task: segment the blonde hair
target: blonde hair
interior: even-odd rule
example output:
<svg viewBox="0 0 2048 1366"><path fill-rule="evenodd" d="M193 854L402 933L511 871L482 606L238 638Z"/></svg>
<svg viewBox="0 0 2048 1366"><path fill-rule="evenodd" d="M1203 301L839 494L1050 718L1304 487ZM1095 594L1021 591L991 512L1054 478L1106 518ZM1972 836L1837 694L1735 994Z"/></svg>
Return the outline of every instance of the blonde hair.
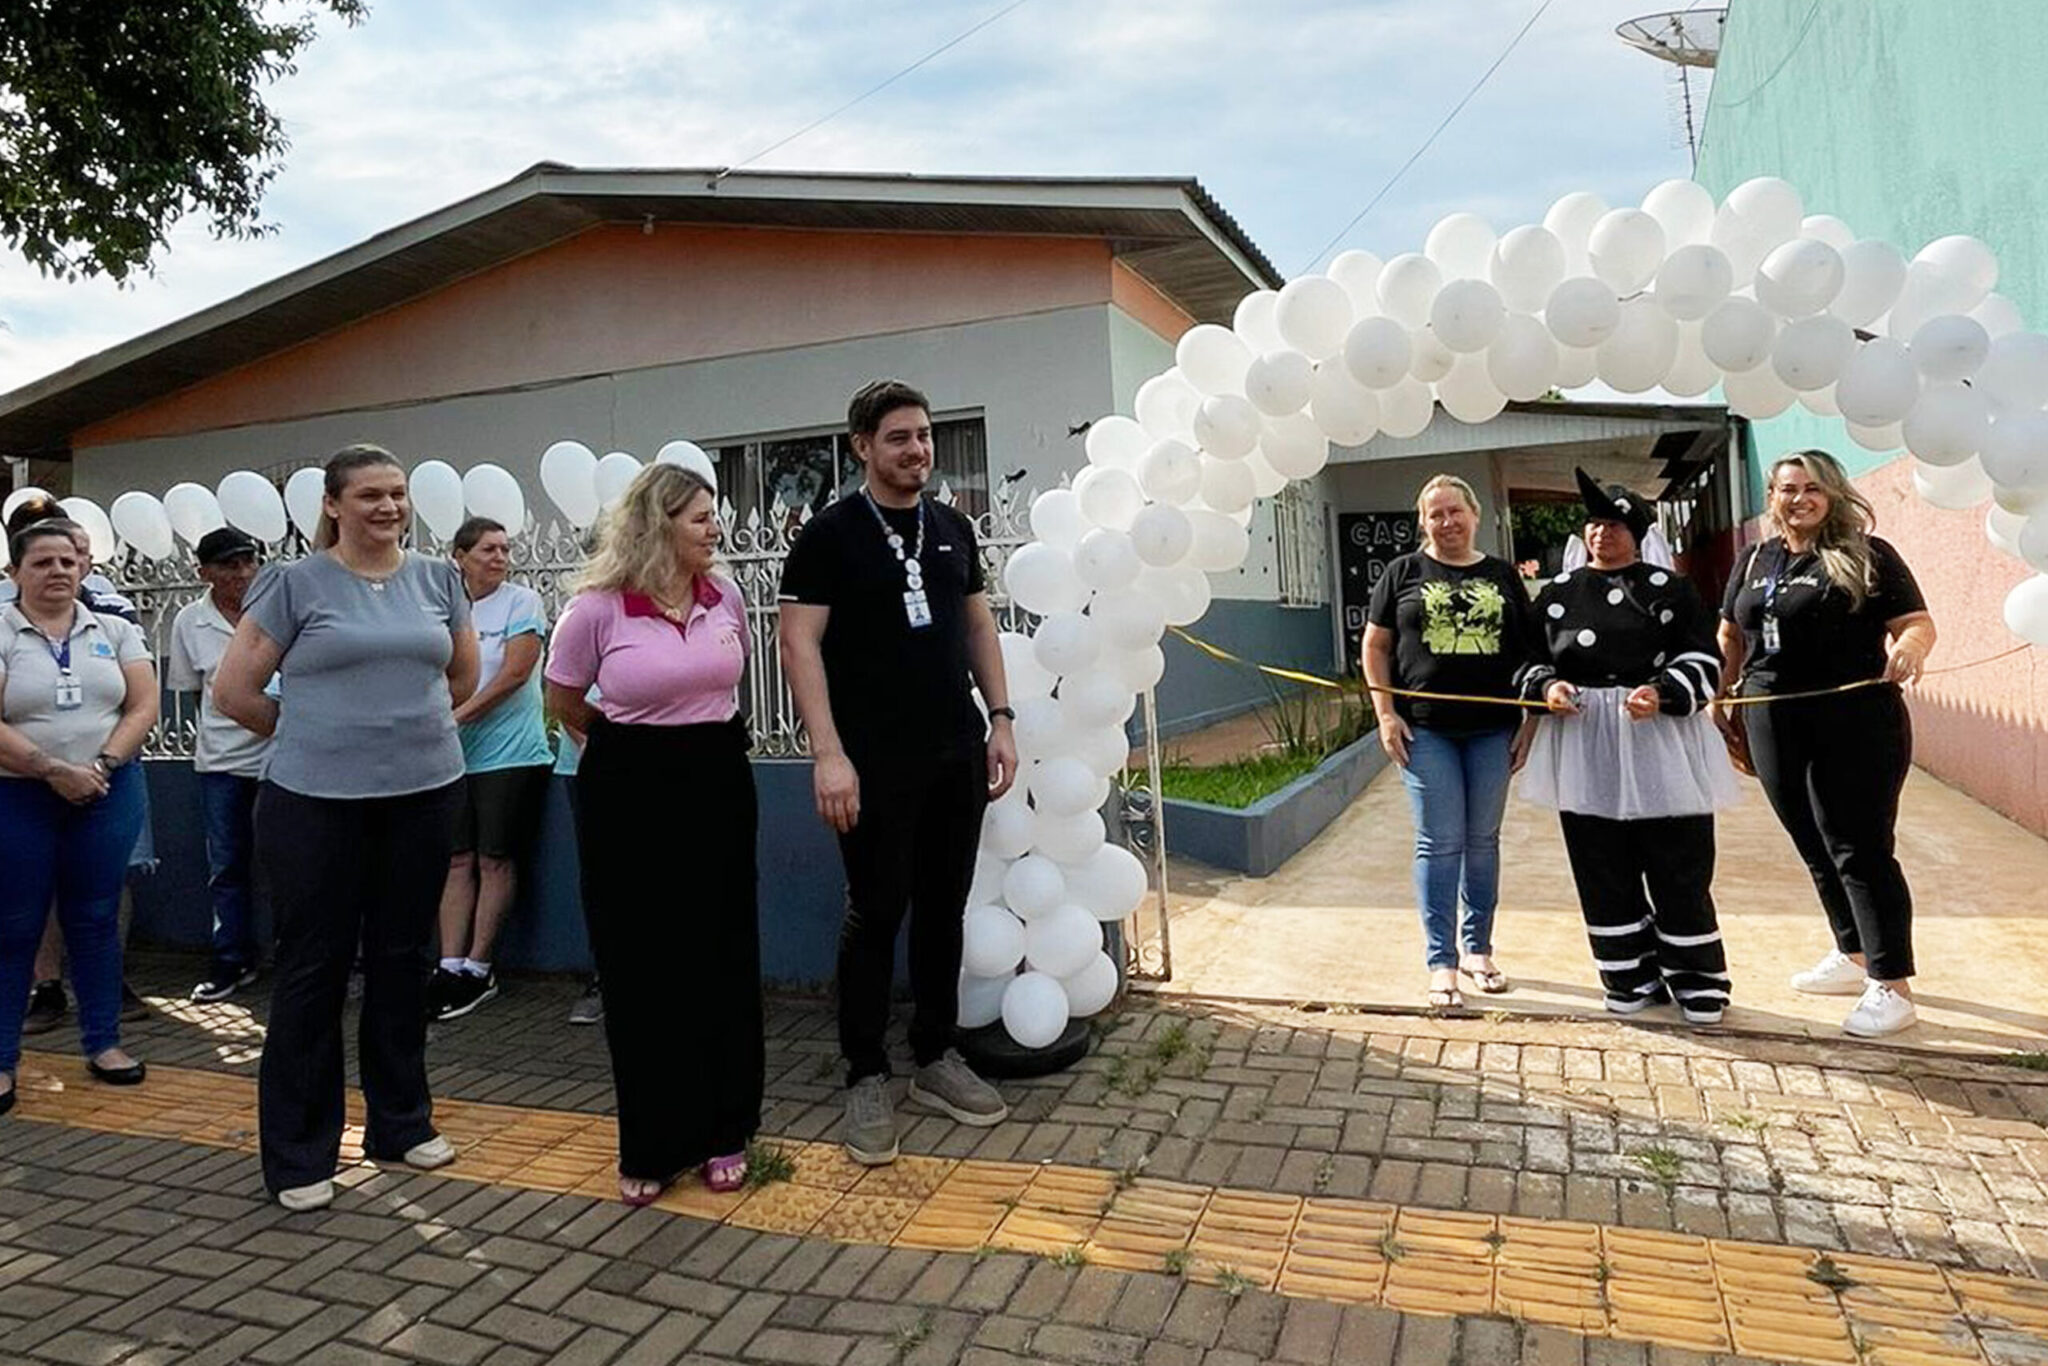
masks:
<svg viewBox="0 0 2048 1366"><path fill-rule="evenodd" d="M1778 471L1789 465L1801 468L1820 485L1829 501L1828 514L1815 535L1814 546L1828 579L1849 597L1852 612L1860 609L1874 584L1874 567L1869 538L1876 516L1870 503L1854 488L1838 461L1827 452L1811 449L1787 453L1771 465L1767 485L1775 485ZM1777 514L1774 498L1766 498L1766 515L1771 526L1781 537L1786 529Z"/></svg>
<svg viewBox="0 0 2048 1366"><path fill-rule="evenodd" d="M715 497L715 489L702 476L682 466L658 462L644 467L633 479L620 501L606 512L599 525L596 548L571 586L573 591L643 591L668 587L675 577L674 553L668 523L700 493Z"/></svg>
<svg viewBox="0 0 2048 1366"><path fill-rule="evenodd" d="M1427 523L1427 504L1431 494L1439 490L1448 489L1456 493L1477 519L1482 516L1481 504L1472 486L1461 477L1440 473L1429 478L1420 489L1415 505L1418 522L1418 536L1423 543L1429 542Z"/></svg>

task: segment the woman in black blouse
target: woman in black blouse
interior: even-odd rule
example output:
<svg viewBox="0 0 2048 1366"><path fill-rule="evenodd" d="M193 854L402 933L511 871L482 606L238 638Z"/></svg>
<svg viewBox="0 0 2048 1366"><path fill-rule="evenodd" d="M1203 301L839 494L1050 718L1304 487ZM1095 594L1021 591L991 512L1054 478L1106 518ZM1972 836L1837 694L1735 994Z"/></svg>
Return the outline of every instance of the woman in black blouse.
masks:
<svg viewBox="0 0 2048 1366"><path fill-rule="evenodd" d="M1811 449L1783 457L1771 469L1766 512L1777 535L1753 548L1728 586L1719 633L1725 679L1746 697L1806 692L1879 678L1880 684L1825 696L1782 700L1720 713L1725 727L1742 724L1757 776L1817 886L1837 947L1790 982L1800 992L1861 996L1843 1028L1865 1038L1891 1034L1916 1022L1908 979L1912 976L1911 895L1893 852L1900 791L1911 763L1911 726L1898 684L1917 680L1936 639L1935 626L1909 568L1891 545L1869 533L1873 511L1829 454Z"/></svg>
<svg viewBox="0 0 2048 1366"><path fill-rule="evenodd" d="M1546 702L1552 714L1539 728L1522 786L1523 798L1557 809L1608 1011L1628 1015L1675 998L1687 1023L1717 1024L1729 999L1730 980L1710 888L1715 858L1713 812L1736 801L1739 790L1724 747L1705 714L1720 674L1713 613L1682 574L1639 557L1652 525L1651 502L1618 485L1600 486L1579 470L1589 564L1556 576L1537 598L1542 657L1522 672L1523 696Z"/></svg>

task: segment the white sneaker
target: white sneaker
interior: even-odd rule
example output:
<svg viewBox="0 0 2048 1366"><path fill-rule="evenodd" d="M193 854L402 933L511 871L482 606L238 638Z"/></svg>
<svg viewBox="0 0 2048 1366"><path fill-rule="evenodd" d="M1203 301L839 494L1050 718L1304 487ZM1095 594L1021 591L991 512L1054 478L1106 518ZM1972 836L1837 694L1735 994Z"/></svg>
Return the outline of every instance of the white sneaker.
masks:
<svg viewBox="0 0 2048 1366"><path fill-rule="evenodd" d="M330 1180L323 1180L303 1186L280 1190L275 1197L279 1205L291 1212L308 1212L326 1208L332 1204L334 1197L334 1183Z"/></svg>
<svg viewBox="0 0 2048 1366"><path fill-rule="evenodd" d="M1864 992L1867 979L1866 968L1838 950L1832 950L1811 967L1792 976L1789 983L1794 990L1808 994L1833 995L1858 995Z"/></svg>
<svg viewBox="0 0 2048 1366"><path fill-rule="evenodd" d="M456 1157L456 1151L446 1138L438 1135L407 1150L402 1159L405 1164L419 1170L433 1170L452 1163Z"/></svg>
<svg viewBox="0 0 2048 1366"><path fill-rule="evenodd" d="M1917 1023L1917 1012L1911 1000L1883 984L1873 981L1868 984L1856 1006L1849 1014L1843 1025L1845 1032L1860 1037L1881 1037L1903 1030Z"/></svg>

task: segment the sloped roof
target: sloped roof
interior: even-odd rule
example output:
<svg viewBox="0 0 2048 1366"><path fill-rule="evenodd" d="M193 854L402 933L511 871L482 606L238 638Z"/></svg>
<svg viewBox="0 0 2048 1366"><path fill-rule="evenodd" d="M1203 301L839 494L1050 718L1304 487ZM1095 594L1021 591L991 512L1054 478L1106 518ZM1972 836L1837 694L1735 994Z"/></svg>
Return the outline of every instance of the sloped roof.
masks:
<svg viewBox="0 0 2048 1366"><path fill-rule="evenodd" d="M1121 261L1198 321L1226 322L1248 288L1280 285L1282 277L1234 221L1192 178L1028 178L680 169L585 169L545 161L498 185L0 396L0 455L45 455L66 449L71 432L605 223L642 222L781 227L829 231L942 233L1101 238Z"/></svg>

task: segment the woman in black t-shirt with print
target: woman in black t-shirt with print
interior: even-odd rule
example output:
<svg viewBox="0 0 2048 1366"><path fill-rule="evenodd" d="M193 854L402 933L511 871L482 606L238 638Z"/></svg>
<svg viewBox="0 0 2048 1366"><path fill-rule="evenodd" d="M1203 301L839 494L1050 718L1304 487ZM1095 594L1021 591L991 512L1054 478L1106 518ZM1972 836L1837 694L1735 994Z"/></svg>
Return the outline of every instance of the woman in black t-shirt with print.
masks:
<svg viewBox="0 0 2048 1366"><path fill-rule="evenodd" d="M1837 947L1790 982L1800 992L1861 996L1843 1026L1851 1034L1875 1038L1916 1022L1908 980L1913 973L1910 892L1893 852L1899 794L1911 763L1911 728L1898 684L1917 680L1937 634L1910 570L1891 544L1869 534L1873 511L1831 455L1811 450L1785 456L1770 469L1766 513L1777 534L1754 548L1728 586L1719 634L1728 679L1744 697L1799 693L1875 678L1883 683L1842 693L1743 707L1739 714L1757 776L1816 884Z"/></svg>
<svg viewBox="0 0 2048 1366"><path fill-rule="evenodd" d="M1460 970L1487 994L1507 990L1507 980L1492 961L1492 923L1498 900L1499 838L1510 774L1521 765L1527 733L1513 707L1400 698L1374 692L1381 742L1399 767L1417 827L1414 878L1430 978L1427 1002L1434 1007L1460 1006ZM1394 560L1373 589L1361 654L1367 681L1375 687L1510 698L1529 649L1528 594L1513 566L1474 548L1481 510L1471 486L1455 476L1436 475L1423 486L1417 504L1423 548Z"/></svg>

